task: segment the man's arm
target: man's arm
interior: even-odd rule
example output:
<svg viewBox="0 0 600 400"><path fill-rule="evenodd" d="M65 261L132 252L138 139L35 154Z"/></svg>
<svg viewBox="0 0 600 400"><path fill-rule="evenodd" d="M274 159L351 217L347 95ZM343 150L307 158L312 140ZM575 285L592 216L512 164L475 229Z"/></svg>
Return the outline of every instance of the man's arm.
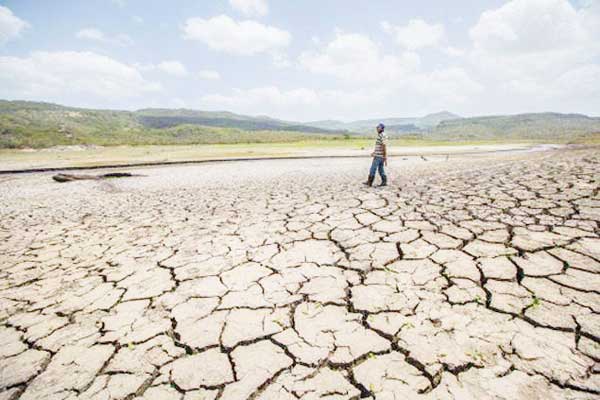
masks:
<svg viewBox="0 0 600 400"><path fill-rule="evenodd" d="M384 161L385 166L387 166L387 145L384 143L382 147L383 151L383 155Z"/></svg>

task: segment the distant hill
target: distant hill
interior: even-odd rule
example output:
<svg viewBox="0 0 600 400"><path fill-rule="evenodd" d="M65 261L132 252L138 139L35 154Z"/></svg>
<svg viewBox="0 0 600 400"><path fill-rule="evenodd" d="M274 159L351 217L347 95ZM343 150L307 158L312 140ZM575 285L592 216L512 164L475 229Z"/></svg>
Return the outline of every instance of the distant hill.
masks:
<svg viewBox="0 0 600 400"><path fill-rule="evenodd" d="M260 130L270 130L327 134L338 133L329 129L278 120L267 117L253 117L241 115L223 111L221 112L211 112L182 109L173 110L167 109L145 109L134 112L138 120L143 126L150 128L169 128L184 124L229 128L234 128L253 131Z"/></svg>
<svg viewBox="0 0 600 400"><path fill-rule="evenodd" d="M387 133L392 135L396 134L409 133L415 133L423 131L420 128L413 124L399 124L397 125L386 125L386 131Z"/></svg>
<svg viewBox="0 0 600 400"><path fill-rule="evenodd" d="M391 136L439 140L513 140L568 141L591 136L600 137L600 119L578 114L545 113L463 118L448 112L435 113L418 118L387 118L345 122L330 120L305 123L289 122L262 116L258 117L241 115L225 111L213 112L182 109L144 109L136 111L100 110L67 107L50 103L0 100L0 148L47 147L58 145L91 144L101 145L142 144L191 144L281 142L328 137L341 138L341 134L372 135L376 123L383 122Z"/></svg>
<svg viewBox="0 0 600 400"><path fill-rule="evenodd" d="M422 128L434 127L444 121L449 121L463 118L458 115L446 111L442 111L437 113L429 114L423 117L418 121L417 125Z"/></svg>
<svg viewBox="0 0 600 400"><path fill-rule="evenodd" d="M67 107L50 103L0 100L0 148L47 147L58 145L87 144L107 145L130 144L189 144L291 141L304 139L322 135L333 135L344 133L263 117L252 117L226 112L210 112L180 109L146 109L135 111L98 110Z"/></svg>
<svg viewBox="0 0 600 400"><path fill-rule="evenodd" d="M372 132L377 124L381 123L385 124L388 132L392 134L397 133L406 132L406 128L411 125L415 127L414 131L418 132L435 127L442 121L462 118L455 114L445 111L437 113L429 114L423 117L382 118L378 119L370 119L347 122L332 120L317 121L304 123L306 125L324 129L329 129L346 130L350 132L363 134Z"/></svg>
<svg viewBox="0 0 600 400"><path fill-rule="evenodd" d="M422 136L427 137L461 139L543 139L568 139L593 134L600 134L600 118L595 118L580 114L540 113L531 113L529 114L507 115L466 118L442 121L435 128L431 129Z"/></svg>
<svg viewBox="0 0 600 400"><path fill-rule="evenodd" d="M311 122L305 124L331 129L345 129L352 132L359 132L363 134L371 134L378 123L383 122L386 126L386 132L391 136L408 136L426 139L447 140L521 140L525 139L534 140L569 140L584 136L595 135L600 135L600 119L580 114L535 113L464 118L452 113L446 111L438 113L431 114L418 118L385 118L343 122L334 120Z"/></svg>

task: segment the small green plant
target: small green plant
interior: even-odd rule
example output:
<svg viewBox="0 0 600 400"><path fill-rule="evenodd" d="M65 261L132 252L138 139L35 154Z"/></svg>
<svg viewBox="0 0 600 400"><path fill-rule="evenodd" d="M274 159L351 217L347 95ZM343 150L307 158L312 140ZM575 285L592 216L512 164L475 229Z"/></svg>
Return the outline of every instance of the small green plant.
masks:
<svg viewBox="0 0 600 400"><path fill-rule="evenodd" d="M398 274L398 272L392 269L387 266L382 267L384 268L384 269L387 273L391 273Z"/></svg>
<svg viewBox="0 0 600 400"><path fill-rule="evenodd" d="M474 361L478 361L483 362L484 358L484 356L481 352L476 349L471 352L465 352L466 355L474 360Z"/></svg>
<svg viewBox="0 0 600 400"><path fill-rule="evenodd" d="M376 393L375 387L373 383L370 383L369 386L369 391L374 394L375 393Z"/></svg>
<svg viewBox="0 0 600 400"><path fill-rule="evenodd" d="M531 304L530 305L531 308L536 308L540 306L541 304L541 303L540 299L534 296Z"/></svg>
<svg viewBox="0 0 600 400"><path fill-rule="evenodd" d="M413 324L410 322L405 322L405 324L404 322L400 328L400 330L404 329L406 327L408 329L410 329L415 328L414 324Z"/></svg>
<svg viewBox="0 0 600 400"><path fill-rule="evenodd" d="M281 327L282 328L286 328L286 326L281 320L275 319L277 320L272 321Z"/></svg>

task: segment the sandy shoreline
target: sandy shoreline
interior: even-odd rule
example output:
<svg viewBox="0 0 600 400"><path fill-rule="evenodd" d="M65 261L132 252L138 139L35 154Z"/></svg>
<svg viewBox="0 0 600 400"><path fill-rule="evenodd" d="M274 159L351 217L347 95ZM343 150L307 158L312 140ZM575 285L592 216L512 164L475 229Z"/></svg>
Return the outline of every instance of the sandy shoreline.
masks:
<svg viewBox="0 0 600 400"><path fill-rule="evenodd" d="M241 152L241 156L233 156L226 154L210 154L199 152L199 154L178 154L176 149L168 154L148 152L143 156L134 154L129 157L125 155L117 156L103 153L107 148L94 147L71 150L67 148L38 150L34 151L15 151L8 153L0 154L0 174L70 170L79 170L109 168L119 168L200 163L227 161L239 161L281 159L294 159L360 157L370 157L367 149L324 148L296 149L293 148L272 149L266 154L257 154L253 151ZM441 155L446 156L455 155L472 154L532 152L554 150L566 147L568 145L548 144L496 144L492 145L421 146L404 146L390 147L390 157L433 156Z"/></svg>

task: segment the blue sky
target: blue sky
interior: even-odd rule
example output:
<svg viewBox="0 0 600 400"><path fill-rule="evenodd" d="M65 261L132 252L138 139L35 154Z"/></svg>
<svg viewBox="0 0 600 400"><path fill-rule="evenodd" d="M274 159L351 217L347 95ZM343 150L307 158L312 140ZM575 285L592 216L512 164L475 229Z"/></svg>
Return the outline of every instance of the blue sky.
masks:
<svg viewBox="0 0 600 400"><path fill-rule="evenodd" d="M220 0L211 1L107 0L65 1L0 0L0 98L50 101L73 106L128 109L148 107L178 107L230 111L302 121L321 119L354 119L420 115L445 109L465 116L543 111L580 112L598 116L600 108L600 0L424 1L346 1Z"/></svg>

